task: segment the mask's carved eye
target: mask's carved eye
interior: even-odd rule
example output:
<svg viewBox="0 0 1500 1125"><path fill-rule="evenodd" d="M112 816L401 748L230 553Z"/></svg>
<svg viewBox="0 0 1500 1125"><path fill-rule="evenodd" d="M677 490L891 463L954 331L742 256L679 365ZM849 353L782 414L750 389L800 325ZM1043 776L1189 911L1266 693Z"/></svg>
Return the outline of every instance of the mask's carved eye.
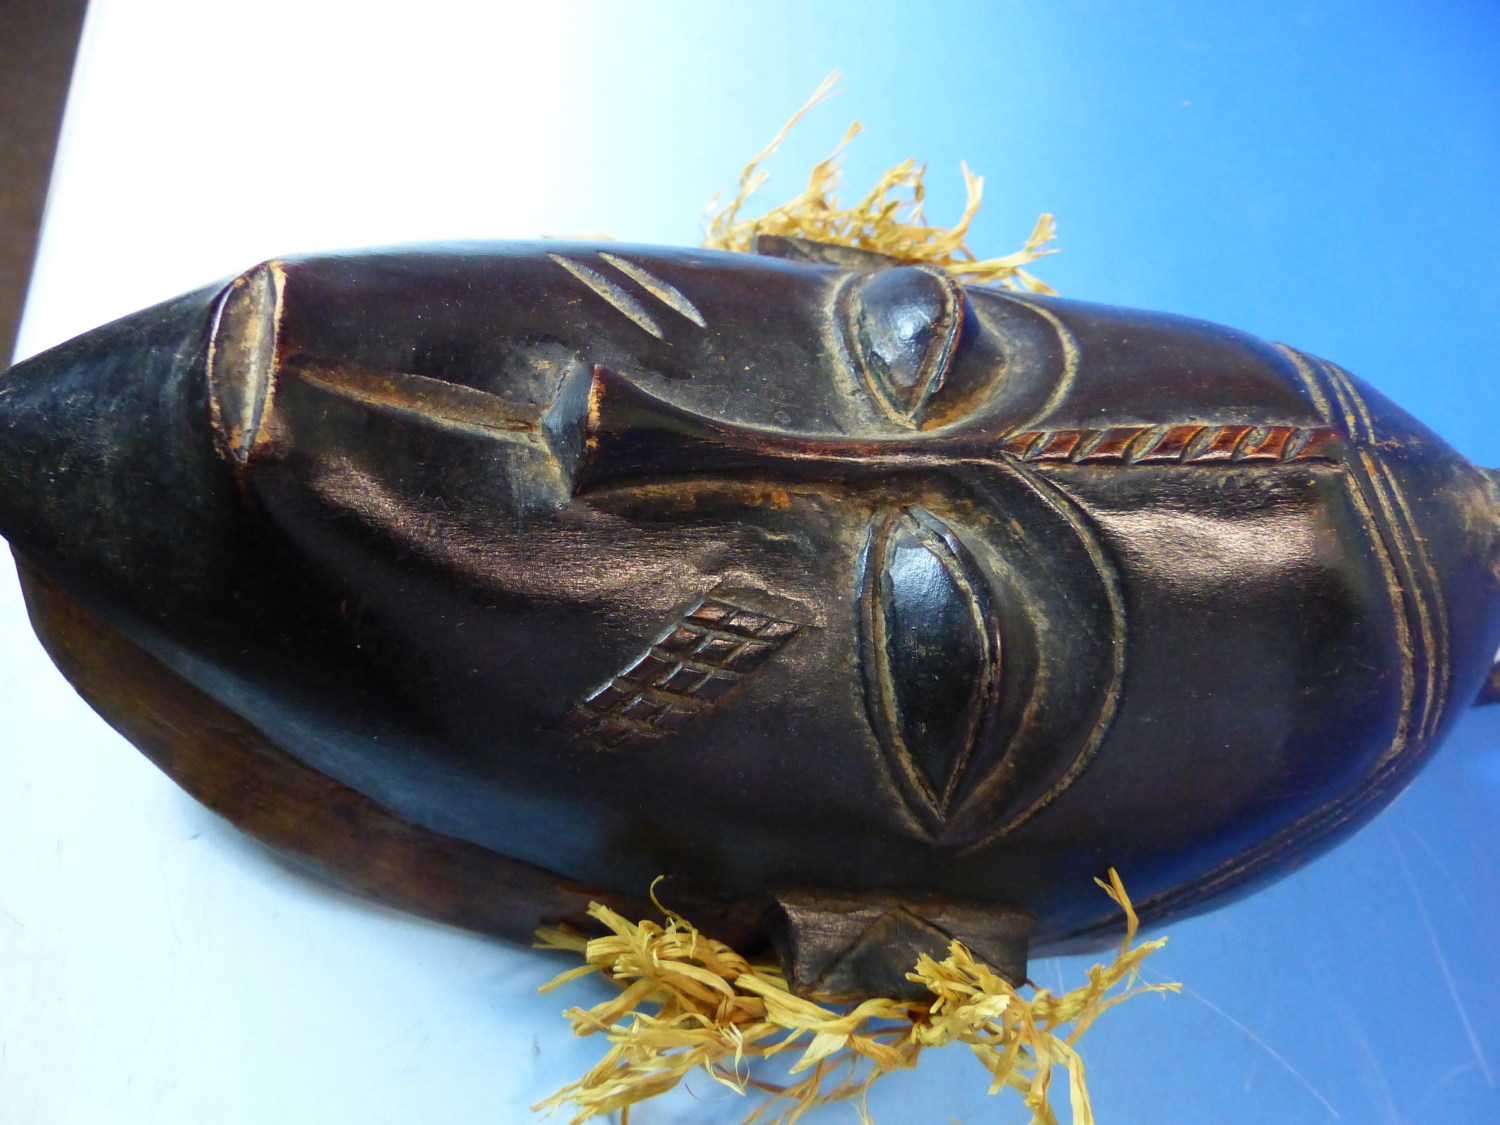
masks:
<svg viewBox="0 0 1500 1125"><path fill-rule="evenodd" d="M949 528L923 509L911 508L875 520L865 556L862 625L862 657L871 719L890 759L930 801L930 812L942 819L955 793L996 694L1000 669L1000 642L983 575Z"/></svg>
<svg viewBox="0 0 1500 1125"><path fill-rule="evenodd" d="M961 288L942 272L918 267L901 267L880 271L860 281L851 296L848 313L851 340L862 376L875 398L898 422L918 428L931 398L943 387L963 325L965 304Z"/></svg>

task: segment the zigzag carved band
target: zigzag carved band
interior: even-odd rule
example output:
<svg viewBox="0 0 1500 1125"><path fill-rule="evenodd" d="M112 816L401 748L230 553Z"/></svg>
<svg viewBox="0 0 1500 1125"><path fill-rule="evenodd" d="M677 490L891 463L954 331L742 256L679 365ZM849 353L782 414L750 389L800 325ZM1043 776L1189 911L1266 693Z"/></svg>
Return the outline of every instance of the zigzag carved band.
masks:
<svg viewBox="0 0 1500 1125"><path fill-rule="evenodd" d="M1344 449L1344 436L1336 429L1275 426L1180 424L1150 427L1116 427L1107 429L1032 431L1014 435L1004 443L1004 450L1026 463L1149 464L1277 463L1339 459Z"/></svg>

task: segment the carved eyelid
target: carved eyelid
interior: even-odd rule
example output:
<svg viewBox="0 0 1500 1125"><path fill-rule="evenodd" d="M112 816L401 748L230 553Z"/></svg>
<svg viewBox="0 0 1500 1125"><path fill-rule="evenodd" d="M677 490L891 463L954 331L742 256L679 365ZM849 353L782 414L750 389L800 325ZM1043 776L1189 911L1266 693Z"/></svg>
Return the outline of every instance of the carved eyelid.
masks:
<svg viewBox="0 0 1500 1125"><path fill-rule="evenodd" d="M875 517L864 554L860 622L860 656L870 720L892 769L915 812L933 826L941 824L960 789L976 747L996 705L1001 667L1001 642L987 581L972 557L948 526L922 508L911 507Z"/></svg>
<svg viewBox="0 0 1500 1125"><path fill-rule="evenodd" d="M864 386L884 411L904 427L919 428L935 395L942 389L952 364L965 319L966 303L961 287L942 271L912 265L876 271L855 282L845 305L846 335Z"/></svg>

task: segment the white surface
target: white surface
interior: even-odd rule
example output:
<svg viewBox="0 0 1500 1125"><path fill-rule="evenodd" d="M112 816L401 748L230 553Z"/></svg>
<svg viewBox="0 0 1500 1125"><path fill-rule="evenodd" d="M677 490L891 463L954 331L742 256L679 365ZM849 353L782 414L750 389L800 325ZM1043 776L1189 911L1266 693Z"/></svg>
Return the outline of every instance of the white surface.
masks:
<svg viewBox="0 0 1500 1125"><path fill-rule="evenodd" d="M570 41L576 33L567 9L526 5L269 2L246 7L189 0L100 0L91 6L60 148L37 272L17 355L32 354L93 326L279 253L431 237L532 236L570 221L558 113L572 83L539 46Z"/></svg>
<svg viewBox="0 0 1500 1125"><path fill-rule="evenodd" d="M506 1121L494 1108L533 1101L567 1077L556 1068L566 1055L575 1069L589 1058L555 1034L557 1004L540 1005L533 991L556 967L551 961L358 903L285 871L263 851L190 800L87 710L36 649L22 645L24 610L9 574L0 595L0 625L6 635L4 709L8 729L37 733L6 745L0 893L0 1033L0 1120L11 1123L199 1123Z"/></svg>

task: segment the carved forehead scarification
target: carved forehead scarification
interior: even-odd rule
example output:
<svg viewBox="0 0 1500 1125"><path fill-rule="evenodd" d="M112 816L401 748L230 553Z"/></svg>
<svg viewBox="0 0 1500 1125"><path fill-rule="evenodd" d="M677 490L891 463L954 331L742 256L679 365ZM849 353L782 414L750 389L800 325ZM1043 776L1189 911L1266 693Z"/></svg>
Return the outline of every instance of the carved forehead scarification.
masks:
<svg viewBox="0 0 1500 1125"><path fill-rule="evenodd" d="M599 256L636 281L651 294L701 328L706 328L707 324L699 310L680 290L666 281L654 275L638 264L613 254L601 251Z"/></svg>
<svg viewBox="0 0 1500 1125"><path fill-rule="evenodd" d="M658 339L663 339L663 332L657 322L638 300L616 283L588 266L554 253L547 255L551 260L566 270L587 287L638 326Z"/></svg>
<svg viewBox="0 0 1500 1125"><path fill-rule="evenodd" d="M616 282L582 262L550 252L548 257L633 322L656 338L664 339L664 332L656 320L640 301ZM600 252L598 257L632 279L654 298L701 328L707 327L706 322L698 309L679 289L633 262L613 254Z"/></svg>

